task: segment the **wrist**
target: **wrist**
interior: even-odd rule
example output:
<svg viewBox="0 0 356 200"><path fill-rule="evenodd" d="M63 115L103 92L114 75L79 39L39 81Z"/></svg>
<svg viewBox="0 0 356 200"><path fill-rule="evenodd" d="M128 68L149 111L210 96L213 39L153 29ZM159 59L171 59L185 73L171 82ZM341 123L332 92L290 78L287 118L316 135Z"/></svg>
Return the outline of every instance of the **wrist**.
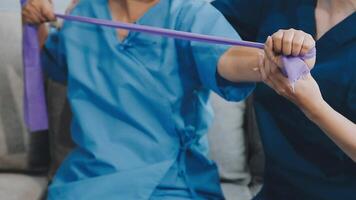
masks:
<svg viewBox="0 0 356 200"><path fill-rule="evenodd" d="M322 98L322 100L315 104L311 106L305 107L303 109L304 112L309 119L313 121L317 121L321 118L326 115L330 107L327 102L325 102Z"/></svg>
<svg viewBox="0 0 356 200"><path fill-rule="evenodd" d="M251 69L256 73L258 83L259 82L263 82L267 77L263 73L265 66L266 62L265 59L267 59L267 56L266 56L264 51L259 51L257 54L256 58L256 62L255 66L257 66Z"/></svg>

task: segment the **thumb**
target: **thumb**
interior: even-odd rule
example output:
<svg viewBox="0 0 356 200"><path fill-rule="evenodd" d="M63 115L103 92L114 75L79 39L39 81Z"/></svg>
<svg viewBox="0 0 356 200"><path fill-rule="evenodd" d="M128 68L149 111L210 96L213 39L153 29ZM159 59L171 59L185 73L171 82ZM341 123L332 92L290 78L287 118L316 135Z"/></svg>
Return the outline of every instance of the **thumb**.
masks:
<svg viewBox="0 0 356 200"><path fill-rule="evenodd" d="M44 0L41 8L41 12L43 16L47 18L48 21L55 21L56 19L54 12L54 10L52 2L48 0Z"/></svg>
<svg viewBox="0 0 356 200"><path fill-rule="evenodd" d="M273 41L271 36L268 36L268 37L265 43L265 47L264 49L265 53L267 56L267 58L280 68L282 68L283 67L283 63L281 57L282 56L277 55L273 50Z"/></svg>

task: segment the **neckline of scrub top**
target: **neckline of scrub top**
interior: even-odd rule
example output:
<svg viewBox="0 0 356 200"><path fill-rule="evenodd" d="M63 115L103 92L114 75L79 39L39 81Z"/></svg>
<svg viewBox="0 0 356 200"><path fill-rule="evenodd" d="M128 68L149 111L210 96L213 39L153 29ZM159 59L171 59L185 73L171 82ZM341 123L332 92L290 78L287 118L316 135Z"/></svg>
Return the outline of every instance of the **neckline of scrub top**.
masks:
<svg viewBox="0 0 356 200"><path fill-rule="evenodd" d="M356 12L354 12L354 13L348 16L340 22L325 33L317 42L319 48L328 49L334 49L334 50L338 47L339 47L352 40L356 39Z"/></svg>
<svg viewBox="0 0 356 200"><path fill-rule="evenodd" d="M165 15L169 8L168 8L167 4L169 0L161 0L158 2L146 11L135 23L136 24L154 26L160 27L162 23L160 23L162 19L166 17ZM139 33L130 31L125 39L121 40L117 37L117 33L116 29L110 28L109 29L105 29L105 31L109 31L110 33L110 38L116 46L119 45L128 45L132 39L136 37ZM104 3L101 3L101 4L103 8L99 14L102 13L103 16L99 15L98 17L113 21L113 19L111 11L108 2L108 0L104 0ZM144 38L148 40L149 37Z"/></svg>
<svg viewBox="0 0 356 200"><path fill-rule="evenodd" d="M318 50L317 53L323 52L327 52L330 50L335 49L340 46L341 46L347 42L356 38L356 30L355 26L356 18L356 12L352 13L344 19L329 30L316 41L316 45ZM316 0L312 1L306 0L304 5L298 10L298 17L299 29L304 30L312 34L315 38L317 30L316 23L316 18L315 11L317 4Z"/></svg>

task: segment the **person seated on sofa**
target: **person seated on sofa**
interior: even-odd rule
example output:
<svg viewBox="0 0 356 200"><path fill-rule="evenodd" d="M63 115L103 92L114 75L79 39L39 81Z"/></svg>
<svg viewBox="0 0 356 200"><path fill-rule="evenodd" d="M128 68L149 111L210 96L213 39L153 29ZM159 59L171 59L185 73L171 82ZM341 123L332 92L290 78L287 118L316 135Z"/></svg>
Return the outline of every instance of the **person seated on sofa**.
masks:
<svg viewBox="0 0 356 200"><path fill-rule="evenodd" d="M211 120L210 109L207 105L210 89L229 100L239 101L245 98L254 88L254 84L245 82L260 81L279 68L275 63L278 58L272 53L273 43L271 37L267 41L266 53L262 50L243 47L232 47L195 42L181 41L74 22L65 22L61 30L50 35L43 49L43 59L50 77L60 81L68 81L68 95L73 113L72 136L77 146L60 167L49 189L49 199L215 199L223 199L219 178L215 164L207 158L206 132ZM173 0L95 0L81 0L70 14L175 29L191 32L227 37L239 40L239 37L224 17L207 2L200 0L191 1ZM38 23L53 19L48 1L40 0L31 0L24 8L23 14L25 22ZM304 33L297 32L294 44L302 47L301 54L306 53L313 48L314 41ZM315 56L305 60L311 69L315 61ZM207 18L213 20L206 23Z"/></svg>

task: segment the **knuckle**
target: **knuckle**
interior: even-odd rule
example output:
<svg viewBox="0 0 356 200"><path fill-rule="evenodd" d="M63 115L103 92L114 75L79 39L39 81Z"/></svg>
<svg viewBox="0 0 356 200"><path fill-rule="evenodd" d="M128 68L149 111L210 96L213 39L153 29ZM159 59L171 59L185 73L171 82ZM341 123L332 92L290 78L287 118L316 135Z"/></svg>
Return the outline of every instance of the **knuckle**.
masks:
<svg viewBox="0 0 356 200"><path fill-rule="evenodd" d="M307 38L314 40L313 36L311 34L305 33Z"/></svg>
<svg viewBox="0 0 356 200"><path fill-rule="evenodd" d="M290 46L292 44L292 40L290 39L284 39L283 43L284 41L284 45Z"/></svg>
<svg viewBox="0 0 356 200"><path fill-rule="evenodd" d="M273 34L272 37L273 40L281 41L283 37L283 34L281 34L277 32L278 33Z"/></svg>
<svg viewBox="0 0 356 200"><path fill-rule="evenodd" d="M306 35L306 33L305 32L301 30L297 30L296 32L301 35Z"/></svg>
<svg viewBox="0 0 356 200"><path fill-rule="evenodd" d="M299 54L299 52L294 50L292 52L293 57L294 56L298 56Z"/></svg>
<svg viewBox="0 0 356 200"><path fill-rule="evenodd" d="M302 46L302 43L297 41L298 42L293 42L293 47L295 50L299 50Z"/></svg>
<svg viewBox="0 0 356 200"><path fill-rule="evenodd" d="M310 48L314 47L314 43L310 42L308 43L307 43L303 46L307 49L312 49Z"/></svg>

